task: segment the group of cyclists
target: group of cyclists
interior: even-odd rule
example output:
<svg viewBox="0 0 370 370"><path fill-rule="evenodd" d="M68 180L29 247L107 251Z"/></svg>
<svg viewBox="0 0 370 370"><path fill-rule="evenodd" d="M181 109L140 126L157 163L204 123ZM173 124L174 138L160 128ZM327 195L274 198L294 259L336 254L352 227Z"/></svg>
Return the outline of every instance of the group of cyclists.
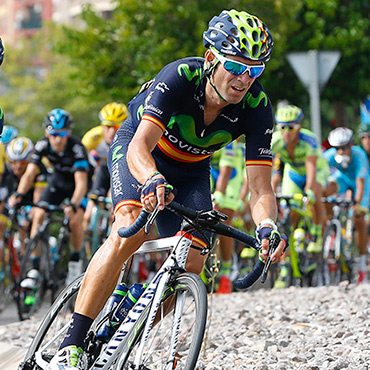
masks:
<svg viewBox="0 0 370 370"><path fill-rule="evenodd" d="M276 222L278 215L275 192L290 195L304 192L312 203L312 240L308 247L311 253L319 253L322 248L322 235L326 217L321 197L351 191L355 200L355 217L360 257L358 282L367 282L366 250L367 236L365 216L368 211L370 194L369 185L370 123L361 124L359 132L363 148L354 145L355 136L352 130L340 127L333 130L327 137L332 148L323 153L316 136L309 130L302 127L303 112L299 107L287 104L277 108L274 122L272 104L258 79L271 56L273 45L272 33L259 18L244 11L226 10L211 19L203 37L206 50L204 58L185 58L171 63L164 67L153 80L147 82L129 104L109 103L99 113L101 124L87 132L82 140L72 135L73 119L67 111L58 108L49 112L44 120L45 136L34 145L31 140L17 134L9 135L5 126L3 136L4 154L0 148L1 196L4 188L7 195L0 198L2 212L5 217L7 209L26 199L35 204L43 201L54 204L64 204L64 212L70 218L71 250L67 283L82 272L80 254L83 236L88 224L93 204L87 194L110 195L113 203L113 222L110 234L89 263L76 303L72 322L59 351L50 363L50 369L82 369L84 361L84 339L93 321L114 289L123 264L146 238L143 231L129 238L120 238L117 234L118 227L131 225L143 207L150 213L158 210L157 227L161 236L173 236L179 228L180 219L164 208L176 197L176 201L197 210L217 209L228 215L230 223L237 214L248 214L256 226L256 235L262 246L259 258L266 261L269 251L269 239L274 232L279 232ZM220 268L218 293L230 293L232 289L232 270L233 240L220 238ZM206 246L207 233L196 233L193 242L197 248L190 251L186 270L200 274L206 258L198 250ZM34 207L31 212L32 223L29 237L34 236L46 212L41 208ZM270 257L273 262L283 259L288 243L287 237L281 234L281 241ZM33 255L33 270L38 271L39 256ZM33 275L20 284L30 288L33 283Z"/></svg>

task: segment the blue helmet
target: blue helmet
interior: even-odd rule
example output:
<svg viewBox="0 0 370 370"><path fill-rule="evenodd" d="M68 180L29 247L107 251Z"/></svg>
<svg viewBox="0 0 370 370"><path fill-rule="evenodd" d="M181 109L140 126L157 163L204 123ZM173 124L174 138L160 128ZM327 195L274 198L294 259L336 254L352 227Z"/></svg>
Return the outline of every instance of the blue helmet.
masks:
<svg viewBox="0 0 370 370"><path fill-rule="evenodd" d="M4 144L8 144L9 142L17 137L19 133L18 129L12 126L6 125L4 125L2 134L1 141Z"/></svg>
<svg viewBox="0 0 370 370"><path fill-rule="evenodd" d="M0 39L0 65L2 64L4 57L4 49L3 44L1 38Z"/></svg>
<svg viewBox="0 0 370 370"><path fill-rule="evenodd" d="M71 114L68 112L62 109L56 108L58 109L54 109L48 113L44 120L44 125L46 128L55 129L64 129L71 128L73 124L73 120Z"/></svg>

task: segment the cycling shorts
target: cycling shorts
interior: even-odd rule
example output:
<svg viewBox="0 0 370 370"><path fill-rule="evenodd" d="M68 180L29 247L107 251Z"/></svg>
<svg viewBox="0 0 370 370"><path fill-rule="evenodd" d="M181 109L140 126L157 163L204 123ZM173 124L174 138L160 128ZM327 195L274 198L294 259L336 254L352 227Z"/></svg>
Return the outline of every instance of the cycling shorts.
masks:
<svg viewBox="0 0 370 370"><path fill-rule="evenodd" d="M212 209L211 195L210 190L210 179L209 160L205 161L200 165L199 163L190 170L188 166L180 162L173 163L157 155L152 154L156 163L157 168L165 177L168 182L176 189L175 194L175 201L193 209L206 211ZM141 184L134 178L130 172L126 161L128 146L135 132L130 126L129 122L126 120L124 130L119 130L116 134L110 147L108 158L108 166L111 177L111 185L112 201L114 209L114 213L118 212L121 207L129 205L141 207L140 196L141 194L139 188ZM175 235L177 231L179 231L182 219L168 210L161 211L157 218L157 226L161 237L167 237ZM205 247L204 237L198 233L193 233L195 240ZM210 233L204 233L209 239Z"/></svg>
<svg viewBox="0 0 370 370"><path fill-rule="evenodd" d="M329 181L337 183L338 187L337 193L340 195L345 194L347 190L351 190L353 193L353 198L356 194L356 178L351 178L343 173L343 172L336 168L332 168L332 173L330 174ZM365 178L365 183L364 194L361 201L360 205L368 210L369 210L369 195L370 189L369 178Z"/></svg>
<svg viewBox="0 0 370 370"><path fill-rule="evenodd" d="M75 188L75 184L66 182L65 179L63 182L63 176L57 173L52 173L54 174L49 175L47 180L48 182L47 186L41 194L40 201L44 201L50 204L56 205L60 205L64 200L68 198L70 199L73 195ZM87 198L85 196L79 205L82 209L86 209L87 202Z"/></svg>
<svg viewBox="0 0 370 370"><path fill-rule="evenodd" d="M302 193L306 185L306 175L301 175L294 171L289 163L285 163L284 168L281 191L283 195L292 196L296 193ZM316 180L325 190L327 183L330 172L329 166L323 166L316 169Z"/></svg>

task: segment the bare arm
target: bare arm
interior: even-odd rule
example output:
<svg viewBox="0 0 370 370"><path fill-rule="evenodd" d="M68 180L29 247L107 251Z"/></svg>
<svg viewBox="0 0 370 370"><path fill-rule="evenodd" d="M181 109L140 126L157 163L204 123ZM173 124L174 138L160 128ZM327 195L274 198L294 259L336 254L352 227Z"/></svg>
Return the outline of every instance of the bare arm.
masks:
<svg viewBox="0 0 370 370"><path fill-rule="evenodd" d="M38 165L37 165L33 163L29 163L25 172L21 178L17 189L17 192L21 194L26 194L30 189L33 186L36 175L37 176L39 169Z"/></svg>
<svg viewBox="0 0 370 370"><path fill-rule="evenodd" d="M80 204L83 198L86 194L87 192L88 176L87 172L80 171L76 171L74 174L75 184L75 189L73 193L72 197L70 201L77 206Z"/></svg>
<svg viewBox="0 0 370 370"><path fill-rule="evenodd" d="M215 191L219 191L223 194L225 194L227 186L229 182L233 168L228 166L220 166L219 171L219 176L218 176L215 188Z"/></svg>
<svg viewBox="0 0 370 370"><path fill-rule="evenodd" d="M358 178L360 177L356 178L356 187L355 202L359 204L360 204L362 199L364 195L364 192L365 182L364 178Z"/></svg>
<svg viewBox="0 0 370 370"><path fill-rule="evenodd" d="M127 161L130 171L140 184L144 184L150 175L157 171L156 163L151 153L160 139L163 133L161 129L150 121L144 119L140 123L136 132L128 148L127 157ZM149 212L153 212L158 202L158 207L160 210L164 208L165 202L164 198L165 192L164 188L160 188L157 192L156 196L149 197L145 202L145 207ZM168 203L173 200L174 196L171 192L166 202Z"/></svg>
<svg viewBox="0 0 370 370"><path fill-rule="evenodd" d="M311 156L307 158L306 165L306 184L305 188L306 190L309 189L313 190L314 188L314 181L315 183L317 164L316 166L317 160L317 156Z"/></svg>

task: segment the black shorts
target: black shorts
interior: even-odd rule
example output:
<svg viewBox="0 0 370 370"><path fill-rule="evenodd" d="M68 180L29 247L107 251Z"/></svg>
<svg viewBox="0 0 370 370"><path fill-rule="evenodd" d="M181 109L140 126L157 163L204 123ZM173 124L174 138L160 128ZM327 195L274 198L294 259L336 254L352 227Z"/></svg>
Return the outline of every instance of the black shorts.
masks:
<svg viewBox="0 0 370 370"><path fill-rule="evenodd" d="M175 201L196 210L212 210L210 186L210 166L208 160L201 164L197 164L192 171L189 171L189 166L184 167L180 162L174 163L163 158L153 154L158 170L164 175L166 179L176 190ZM128 146L132 139L134 132L128 124L127 129L118 131L110 147L108 158L108 166L111 176L111 189L114 212L117 212L122 206L129 205L142 206L140 200L140 191L138 191L140 184L132 175L129 170L126 159ZM157 223L158 229L162 237L172 236L179 230L181 222L181 218L166 210L160 212L157 218ZM196 238L205 239L198 233L193 233ZM208 237L210 233L205 233Z"/></svg>
<svg viewBox="0 0 370 370"><path fill-rule="evenodd" d="M48 175L47 182L47 186L41 194L40 201L44 201L50 204L59 205L67 198L71 199L75 189L75 185L73 181L73 183L67 182L63 179L63 176L59 174L54 172L52 175ZM85 196L81 202L79 206L84 209L86 209L87 202L87 198Z"/></svg>

